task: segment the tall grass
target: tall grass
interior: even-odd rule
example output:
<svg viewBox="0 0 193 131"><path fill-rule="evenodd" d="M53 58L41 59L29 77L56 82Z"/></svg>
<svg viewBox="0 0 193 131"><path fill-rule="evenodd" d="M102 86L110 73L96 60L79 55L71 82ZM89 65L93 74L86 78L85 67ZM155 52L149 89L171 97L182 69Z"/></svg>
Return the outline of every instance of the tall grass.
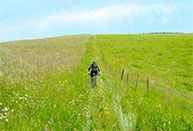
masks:
<svg viewBox="0 0 193 131"><path fill-rule="evenodd" d="M36 40L9 42L11 43L0 43L1 55L0 90L0 129L11 130L192 130L192 114L193 104L190 98L192 98L192 76L191 72L192 47L192 35L99 35L95 36L87 35L81 35L79 36L69 36L54 38ZM97 88L91 88L90 83L90 78L86 71L93 60L96 60L101 70L102 75L98 79L98 84ZM169 93L169 108L167 113L165 110L165 82L168 81L171 89ZM123 68L130 73L129 82L126 86L124 74L124 80L120 80L121 71ZM146 80L148 75L150 78L150 91L148 96L146 92ZM136 76L139 73L139 84L137 90L134 89ZM113 67L113 72L108 70L108 66Z"/></svg>
<svg viewBox="0 0 193 131"><path fill-rule="evenodd" d="M101 35L96 36L103 47L103 51L105 59L108 64L109 65L114 68L114 72L112 74L115 78L116 84L113 86L121 88L124 91L122 99L122 109L125 105L129 110L128 103L132 105L136 113L137 118L136 129L147 130L191 130L193 121L192 116L193 103L192 102L192 89L193 85L192 80L193 76L191 72L193 72L192 68L193 64L192 59L193 61L193 43L193 39L192 35ZM165 110L165 93L166 81L168 81L170 90L169 93L169 109L167 113ZM125 69L125 72L130 74L129 80L129 84L125 85L126 78L120 83L120 78L122 69ZM147 96L146 83L147 77L150 77L150 92ZM139 82L137 90L134 89L136 78L138 73L139 75Z"/></svg>

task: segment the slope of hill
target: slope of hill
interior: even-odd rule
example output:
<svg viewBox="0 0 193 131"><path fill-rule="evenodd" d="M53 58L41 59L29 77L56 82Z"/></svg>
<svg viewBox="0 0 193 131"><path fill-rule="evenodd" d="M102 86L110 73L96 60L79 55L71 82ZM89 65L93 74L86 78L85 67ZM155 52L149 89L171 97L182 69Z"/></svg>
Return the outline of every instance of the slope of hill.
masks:
<svg viewBox="0 0 193 131"><path fill-rule="evenodd" d="M192 94L192 81L193 39L192 35L179 34L173 35L99 35L93 36L89 35L69 36L37 40L23 41L19 41L7 43L0 43L1 50L0 105L0 129L13 130L111 130L192 130L193 126L192 109L193 109ZM98 64L102 71L102 75L98 78L98 84L97 88L90 88L90 79L87 73L87 68L93 60L97 60ZM169 89L168 110L165 109L165 92L166 80L169 84ZM125 69L125 73L129 72L129 79L126 84L126 74L123 75L123 80L120 79L122 69ZM149 92L147 95L146 86L146 80L148 76L150 79ZM139 74L139 80L138 87L135 89L135 82L137 74Z"/></svg>

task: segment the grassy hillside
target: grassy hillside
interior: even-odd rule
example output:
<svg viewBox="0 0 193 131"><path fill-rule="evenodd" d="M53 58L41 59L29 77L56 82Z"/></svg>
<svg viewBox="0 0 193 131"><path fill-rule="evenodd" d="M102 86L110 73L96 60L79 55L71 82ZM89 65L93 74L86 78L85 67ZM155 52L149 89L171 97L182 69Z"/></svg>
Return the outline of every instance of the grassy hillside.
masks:
<svg viewBox="0 0 193 131"><path fill-rule="evenodd" d="M122 69L125 69L125 72L129 74L129 78L128 85L125 84L126 80L126 74L125 74L124 79L121 83L113 85L113 89L117 87L122 89L124 93L122 95L122 108L124 108L126 113L128 113L128 103L131 102L136 113L136 128L148 130L191 130L193 121L192 116L193 102L193 74L192 76L193 68L193 39L192 35L101 35L97 37L98 43L102 45L102 48L105 62L109 68L113 68L113 75L115 79L120 81L120 78ZM169 84L169 108L167 113L165 110L165 90L167 80ZM149 94L147 96L146 86L147 88L147 76L150 80ZM137 74L139 74L139 80L137 90L135 90Z"/></svg>
<svg viewBox="0 0 193 131"><path fill-rule="evenodd" d="M100 35L94 36L88 35L72 36L35 40L0 43L1 58L0 85L0 129L11 130L108 130L193 130L193 121L192 114L193 104L192 100L193 96L192 91L193 83L192 79L193 65L193 35ZM90 88L90 79L87 73L87 68L93 60L97 60L97 62L102 71L102 75L98 78L98 88ZM169 84L169 94L168 111L165 110L165 92L166 80ZM126 85L126 74L124 74L124 79L120 80L121 70L125 68L125 73L129 72L129 80ZM148 76L150 80L149 94L147 94L146 87L146 80ZM137 89L135 89L135 82L137 74L139 74L139 81ZM114 69L109 70L109 67Z"/></svg>
<svg viewBox="0 0 193 131"><path fill-rule="evenodd" d="M103 36L99 36L99 39L103 47L107 62L117 69L124 69L134 75L138 74L146 76L150 76L154 81L158 83L161 81L169 81L171 87L178 90L193 91L193 82L192 80L193 76L192 71L193 73L193 40L192 35L105 35Z"/></svg>

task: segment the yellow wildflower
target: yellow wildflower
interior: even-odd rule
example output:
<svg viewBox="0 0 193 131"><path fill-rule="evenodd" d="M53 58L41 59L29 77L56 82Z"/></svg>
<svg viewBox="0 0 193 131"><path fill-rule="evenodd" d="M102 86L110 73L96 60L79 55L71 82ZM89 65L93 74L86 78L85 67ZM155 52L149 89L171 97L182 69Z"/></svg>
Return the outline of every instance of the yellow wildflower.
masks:
<svg viewBox="0 0 193 131"><path fill-rule="evenodd" d="M110 113L107 111L104 112L106 116L107 115Z"/></svg>
<svg viewBox="0 0 193 131"><path fill-rule="evenodd" d="M104 108L104 110L107 110L108 109L106 105Z"/></svg>
<svg viewBox="0 0 193 131"><path fill-rule="evenodd" d="M80 98L84 96L82 95L81 93L79 96Z"/></svg>

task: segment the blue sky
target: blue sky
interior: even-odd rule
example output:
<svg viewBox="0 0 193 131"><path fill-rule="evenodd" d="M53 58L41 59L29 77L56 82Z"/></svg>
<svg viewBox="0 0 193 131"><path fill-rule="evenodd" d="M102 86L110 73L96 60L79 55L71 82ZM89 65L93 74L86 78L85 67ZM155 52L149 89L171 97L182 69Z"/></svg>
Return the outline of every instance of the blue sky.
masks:
<svg viewBox="0 0 193 131"><path fill-rule="evenodd" d="M51 0L0 0L0 42L4 41L8 41L26 39L32 39L50 37L66 35L77 34L83 34L87 33L92 34L132 34L137 33L160 32L183 32L188 33L193 32L193 0L124 0Z"/></svg>

